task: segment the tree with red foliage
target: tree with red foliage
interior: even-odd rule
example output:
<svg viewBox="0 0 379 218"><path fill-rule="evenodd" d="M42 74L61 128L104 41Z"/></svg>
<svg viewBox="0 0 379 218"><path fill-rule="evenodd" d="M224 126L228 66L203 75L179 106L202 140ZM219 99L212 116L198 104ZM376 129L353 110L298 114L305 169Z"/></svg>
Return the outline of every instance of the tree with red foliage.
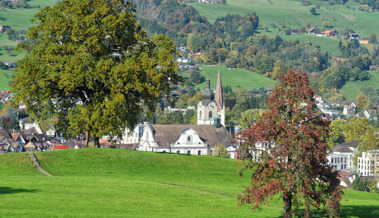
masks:
<svg viewBox="0 0 379 218"><path fill-rule="evenodd" d="M238 197L240 204L248 203L252 205L254 210L276 195L284 202L284 217L289 217L299 212L300 207L304 207L305 213L300 216L309 217L312 210L319 209L322 204L326 207L325 211L332 216L339 216L341 208L340 203L343 194L339 186L339 181L336 174L327 163L326 153L328 148L327 142L329 121L323 120L318 111L313 97L315 92L310 88L308 79L306 74L297 72L289 69L285 74L278 77L281 81L272 93L268 100L267 111L262 119L241 133L241 138L244 142L241 149L244 160L241 165L240 175L247 174L252 172L250 185ZM264 144L265 150L257 149Z"/></svg>

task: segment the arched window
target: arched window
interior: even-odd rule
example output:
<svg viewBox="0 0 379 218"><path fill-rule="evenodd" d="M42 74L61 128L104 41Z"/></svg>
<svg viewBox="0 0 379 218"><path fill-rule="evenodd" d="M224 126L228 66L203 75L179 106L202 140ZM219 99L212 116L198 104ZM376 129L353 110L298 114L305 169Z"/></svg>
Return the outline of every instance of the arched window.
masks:
<svg viewBox="0 0 379 218"><path fill-rule="evenodd" d="M209 117L211 120L212 116L212 111L209 111Z"/></svg>

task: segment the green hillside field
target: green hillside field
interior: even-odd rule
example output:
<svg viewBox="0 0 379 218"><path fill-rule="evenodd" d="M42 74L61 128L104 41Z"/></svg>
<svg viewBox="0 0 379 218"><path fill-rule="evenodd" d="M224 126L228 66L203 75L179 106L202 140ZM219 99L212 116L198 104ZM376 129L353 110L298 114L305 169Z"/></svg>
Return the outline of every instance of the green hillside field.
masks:
<svg viewBox="0 0 379 218"><path fill-rule="evenodd" d="M353 10L360 5L351 0L344 5L329 5L327 1L313 0L309 6L304 6L297 0L229 0L226 5L216 4L194 3L187 3L195 8L213 24L217 17L224 16L228 14L234 14L247 15L245 14L256 12L259 18L260 27L258 31L264 34L272 36L280 35L287 39L296 39L309 41L315 44L319 44L323 50L328 50L334 55L339 55L340 53L337 49L339 39L327 39L323 37L310 35L305 37L298 34L294 35L286 36L279 31L283 25L294 29L304 27L309 23L311 28L316 25L323 29L323 16L331 25L330 29L334 29L341 31L347 27L351 28L362 37L369 37L373 31L379 36L379 26L374 24L378 21L379 12L370 13ZM315 15L308 13L311 8L316 6L319 3L320 8ZM269 31L264 31L266 26Z"/></svg>
<svg viewBox="0 0 379 218"><path fill-rule="evenodd" d="M362 93L361 90L362 87L366 88L368 87L372 87L375 91L375 89L379 89L379 72L370 72L371 77L370 80L364 81L347 82L341 90L341 92L346 99L346 100L351 101L353 101L359 93Z"/></svg>
<svg viewBox="0 0 379 218"><path fill-rule="evenodd" d="M211 84L211 88L214 89L216 88L217 82L218 69L220 68L222 83L223 87L224 86L230 85L233 90L238 86L245 89L259 89L263 87L274 87L277 82L271 79L259 74L242 69L237 68L233 69L230 69L225 66L207 65L201 65L202 70L201 74L204 78L208 78L208 71ZM205 88L206 84L205 80L197 86L201 89Z"/></svg>
<svg viewBox="0 0 379 218"><path fill-rule="evenodd" d="M249 206L237 206L236 196L241 190L239 186L248 184L248 179L241 179L237 174L236 160L214 157L132 151L117 149L82 149L78 150L70 150L52 151L35 153L41 166L54 176L49 177L37 171L33 166L28 154L24 153L0 155L0 196L1 216L6 217L109 217L214 217L279 217L282 213L282 204L272 201L269 208L265 207L261 210L252 211ZM379 216L379 194L369 193L346 190L343 202L343 217L374 217ZM319 217L323 213L317 213Z"/></svg>

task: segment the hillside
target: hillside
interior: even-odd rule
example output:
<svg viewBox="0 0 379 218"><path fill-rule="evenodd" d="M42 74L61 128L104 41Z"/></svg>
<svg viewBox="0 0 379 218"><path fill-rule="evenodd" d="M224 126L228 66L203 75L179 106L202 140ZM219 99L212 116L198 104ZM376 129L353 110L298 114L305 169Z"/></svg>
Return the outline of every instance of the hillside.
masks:
<svg viewBox="0 0 379 218"><path fill-rule="evenodd" d="M26 153L0 155L0 172L2 176L0 183L0 203L3 207L1 214L6 217L15 216L68 216L81 217L94 216L145 217L149 216L162 217L245 217L252 215L258 217L275 217L280 216L282 211L281 204L273 202L270 208L264 208L259 211L253 211L247 206L237 207L236 194L241 190L237 187L246 184L248 180L241 180L236 173L237 168L235 160L211 157L142 152L113 149L83 149L79 150L66 150L35 153L42 167L55 177L48 177L40 173L31 166L31 162ZM348 201L343 201L343 216L356 217L374 217L379 215L379 195L346 190L345 195Z"/></svg>
<svg viewBox="0 0 379 218"><path fill-rule="evenodd" d="M25 35L19 32L26 31L31 25L31 19L33 18L34 14L38 12L39 8L12 8L2 6L2 10L0 12L0 25L8 25L12 27L15 31L21 35ZM15 62L21 58L26 54L14 51L18 43L15 41L8 40L7 34L0 34L0 61L10 61ZM0 90L6 90L10 88L8 84L10 80L10 76L13 72L9 70L0 69ZM32 0L27 3L32 6L38 6L42 7L51 6L58 0Z"/></svg>
<svg viewBox="0 0 379 218"><path fill-rule="evenodd" d="M322 28L322 22L325 20L330 21L331 27L340 31L347 27L351 28L362 37L369 37L372 32L379 34L379 26L371 24L377 22L378 12L369 13L360 11L353 10L360 5L352 0L348 1L345 5L336 4L330 5L328 1L314 0L310 1L312 4L308 6L303 6L300 1L288 0L273 0L269 1L265 0L229 0L227 5L214 4L188 3L197 9L200 13L208 18L209 22L213 23L217 17L224 16L228 14L236 14L245 15L248 13L256 12L260 19L260 26L263 33L265 27L268 27L271 32L266 33L274 36L280 33L278 30L284 25L293 28L300 28L306 26L307 22L312 27L316 25ZM320 9L317 9L316 16L308 13L311 8L317 5L320 5ZM323 20L324 15L326 19Z"/></svg>
<svg viewBox="0 0 379 218"><path fill-rule="evenodd" d="M230 85L233 90L238 86L245 89L259 89L263 87L275 87L276 81L256 73L251 72L243 69L230 69L225 66L207 65L202 65L201 67L202 69L201 74L204 78L208 78L208 74L211 82L211 88L216 89L216 84L219 66L220 70L222 79L222 85L225 86ZM203 82L196 86L200 88L200 89L204 89L206 85L205 79ZM190 76L187 74L183 75L187 78Z"/></svg>
<svg viewBox="0 0 379 218"><path fill-rule="evenodd" d="M379 26L371 24L376 22L379 15L379 12L370 13L353 10L360 5L351 0L344 5L335 4L331 6L328 1L312 0L312 4L308 6L301 5L300 1L286 0L274 0L270 1L264 0L229 0L227 5L217 4L187 3L197 9L201 15L205 15L210 23L214 23L216 18L230 14L234 14L245 15L249 13L256 12L259 18L259 24L258 32L274 37L278 35L287 40L293 40L308 41L319 46L324 52L328 51L333 55L339 56L341 53L338 49L339 38L337 39L305 34L285 35L280 31L285 26L294 29L300 29L303 27L307 30L311 27L317 26L323 29L323 21L328 21L331 26L325 29L335 29L341 32L350 27L356 33L360 34L361 37L369 37L373 32L379 35ZM320 5L316 15L308 13L310 9L316 5Z"/></svg>

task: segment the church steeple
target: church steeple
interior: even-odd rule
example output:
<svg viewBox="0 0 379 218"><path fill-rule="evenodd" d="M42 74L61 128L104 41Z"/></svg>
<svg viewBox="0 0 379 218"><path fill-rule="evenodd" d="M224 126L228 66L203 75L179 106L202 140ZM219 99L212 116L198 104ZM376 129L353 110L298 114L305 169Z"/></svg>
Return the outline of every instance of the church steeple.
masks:
<svg viewBox="0 0 379 218"><path fill-rule="evenodd" d="M214 94L212 90L210 88L210 83L209 74L208 77L206 80L206 87L202 92L202 100L204 105L208 105L208 103L214 100Z"/></svg>
<svg viewBox="0 0 379 218"><path fill-rule="evenodd" d="M218 107L219 107L223 108L224 106L223 98L222 85L221 79L220 68L218 70L218 76L216 90L215 97L215 101Z"/></svg>

